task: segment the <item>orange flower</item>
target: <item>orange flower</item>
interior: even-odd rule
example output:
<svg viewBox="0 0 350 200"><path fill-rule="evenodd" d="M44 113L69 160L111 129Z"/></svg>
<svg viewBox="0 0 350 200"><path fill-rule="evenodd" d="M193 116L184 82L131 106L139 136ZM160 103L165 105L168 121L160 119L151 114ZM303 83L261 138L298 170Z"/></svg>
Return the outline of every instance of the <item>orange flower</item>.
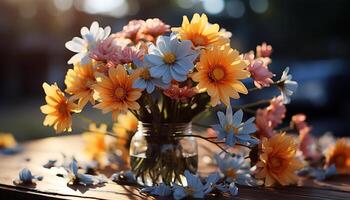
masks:
<svg viewBox="0 0 350 200"><path fill-rule="evenodd" d="M336 168L338 173L343 174L350 174L350 140L346 138L342 138L337 140L335 146L330 147L327 151L326 157L326 161L328 166L334 164Z"/></svg>
<svg viewBox="0 0 350 200"><path fill-rule="evenodd" d="M108 75L100 74L100 73L96 75L96 79L97 83L93 86L100 102L100 103L94 106L96 108L101 109L103 113L112 112L112 116L115 121L119 113L125 112L129 109L134 110L138 110L140 106L136 101L142 94L140 89L136 89L132 87L134 79L136 78L136 73L129 76L126 71L122 65L118 65L116 68L112 67L108 69Z"/></svg>
<svg viewBox="0 0 350 200"><path fill-rule="evenodd" d="M15 139L11 133L0 133L0 149L3 148L11 148L16 146L17 144Z"/></svg>
<svg viewBox="0 0 350 200"><path fill-rule="evenodd" d="M130 112L125 113L127 114L121 114L118 116L117 123L114 123L113 128L113 132L119 137L123 139L118 140L118 146L123 146L125 145L127 140L132 137L132 136L137 130L138 121L136 117Z"/></svg>
<svg viewBox="0 0 350 200"><path fill-rule="evenodd" d="M85 144L85 151L89 159L99 161L102 165L105 159L106 149L105 134L107 131L107 126L106 124L102 124L98 127L93 123L89 125L89 131L83 133L83 137Z"/></svg>
<svg viewBox="0 0 350 200"><path fill-rule="evenodd" d="M66 131L71 132L72 119L71 114L72 112L79 113L78 105L67 99L62 91L58 87L56 83L51 86L44 82L43 87L46 94L45 100L46 99L47 104L40 107L42 113L47 114L43 123L44 126L53 126L56 131L56 133L60 133Z"/></svg>
<svg viewBox="0 0 350 200"><path fill-rule="evenodd" d="M263 137L262 144L262 152L260 155L260 159L257 164L258 169L258 173L256 174L256 178L265 179L265 186L271 186L277 182L282 185L288 185L293 184L297 182L298 178L295 172L303 167L303 164L296 158L297 144L292 136L289 136L284 133L282 134L278 134L269 139Z"/></svg>
<svg viewBox="0 0 350 200"><path fill-rule="evenodd" d="M69 69L65 78L66 90L64 91L73 96L70 99L75 100L79 99L78 104L81 109L86 105L89 100L91 104L95 104L95 101L93 97L94 90L90 87L96 82L95 79L94 74L93 63L89 63L84 65L82 65L79 63L74 64L74 68L73 69Z"/></svg>
<svg viewBox="0 0 350 200"><path fill-rule="evenodd" d="M247 78L251 75L249 72L245 70L247 63L240 58L238 51L234 50L227 45L222 46L214 46L202 52L200 57L200 61L197 63L196 68L198 72L193 73L192 78L195 82L200 82L197 86L200 92L207 91L209 96L211 96L211 105L213 106L217 105L220 101L227 105L231 104L230 103L230 97L237 99L239 98L238 92L245 94L249 92L240 80Z"/></svg>
<svg viewBox="0 0 350 200"><path fill-rule="evenodd" d="M188 16L183 16L183 19L181 27L173 28L171 30L178 33L178 35L179 39L184 40L191 40L194 46L202 46L207 47L211 45L220 45L225 44L229 42L229 39L224 37L224 32L220 32L219 30L220 28L218 24L210 24L209 25L207 16L204 14L200 15L196 13L195 13L190 23L187 17Z"/></svg>

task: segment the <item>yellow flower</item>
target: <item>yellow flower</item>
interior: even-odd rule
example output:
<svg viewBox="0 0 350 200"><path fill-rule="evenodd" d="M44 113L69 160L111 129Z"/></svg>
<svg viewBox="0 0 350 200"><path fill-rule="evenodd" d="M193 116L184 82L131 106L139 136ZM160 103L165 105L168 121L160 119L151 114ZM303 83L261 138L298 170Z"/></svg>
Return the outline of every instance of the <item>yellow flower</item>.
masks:
<svg viewBox="0 0 350 200"><path fill-rule="evenodd" d="M239 98L238 92L246 94L249 92L240 80L247 78L251 75L249 72L245 70L247 63L240 58L238 51L234 50L227 45L222 46L214 46L211 48L204 50L203 51L200 56L200 61L197 63L196 68L198 72L193 73L192 78L195 82L200 82L197 86L200 92L207 91L208 95L211 96L211 105L213 106L217 105L220 101L229 106L230 101L230 97L237 99Z"/></svg>
<svg viewBox="0 0 350 200"><path fill-rule="evenodd" d="M93 87L99 98L100 103L94 106L96 108L101 109L103 113L112 112L112 116L115 121L119 113L125 112L129 109L134 110L139 110L140 105L135 101L140 98L142 90L138 89L132 87L134 79L136 78L135 74L128 76L126 71L122 65L119 65L115 68L111 67L108 72L108 76L101 74L97 74L96 78L97 84L93 85Z"/></svg>
<svg viewBox="0 0 350 200"><path fill-rule="evenodd" d="M13 136L12 134L8 133L0 133L0 149L3 148L11 148L16 146L17 145L16 141Z"/></svg>
<svg viewBox="0 0 350 200"><path fill-rule="evenodd" d="M276 182L284 186L296 183L298 179L296 174L296 170L302 169L303 165L296 157L296 153L298 146L293 137L284 133L282 134L277 134L269 139L263 137L262 144L262 152L260 155L260 159L257 164L258 170L259 170L255 178L265 179L265 186L272 186Z"/></svg>
<svg viewBox="0 0 350 200"><path fill-rule="evenodd" d="M100 127L97 127L96 124L92 123L89 126L89 131L83 133L83 139L85 143L85 151L87 155L90 159L100 161L104 161L106 152L106 150L105 133L107 132L107 125L105 124L101 124Z"/></svg>
<svg viewBox="0 0 350 200"><path fill-rule="evenodd" d="M60 133L64 131L71 132L72 119L71 112L80 112L78 105L67 99L62 91L58 88L57 83L50 85L44 82L43 87L46 94L45 100L46 99L47 104L40 107L42 113L47 114L43 123L44 126L53 126L56 131L56 133Z"/></svg>
<svg viewBox="0 0 350 200"><path fill-rule="evenodd" d="M90 63L83 65L79 63L74 64L74 68L73 69L69 69L65 78L66 90L64 91L73 96L70 99L75 100L79 99L78 104L81 109L86 105L89 100L91 104L95 103L93 96L94 90L90 87L97 81L95 81L93 65L90 61Z"/></svg>
<svg viewBox="0 0 350 200"><path fill-rule="evenodd" d="M183 16L183 19L181 27L173 28L171 30L178 33L178 37L182 40L191 40L194 46L202 46L207 47L211 45L220 45L224 44L229 43L229 39L224 37L224 33L219 31L220 29L219 25L217 24L210 24L209 25L207 16L204 14L200 15L196 13L195 13L190 23L187 17L188 16Z"/></svg>
<svg viewBox="0 0 350 200"><path fill-rule="evenodd" d="M127 114L121 114L118 116L117 123L114 123L113 130L113 132L119 137L123 139L118 140L118 146L123 146L125 145L127 140L132 137L133 133L135 133L137 129L138 121L136 117L130 112L125 113Z"/></svg>
<svg viewBox="0 0 350 200"><path fill-rule="evenodd" d="M337 140L336 144L328 149L326 156L326 161L328 166L334 164L336 168L338 173L343 174L350 174L350 140L345 138L342 138Z"/></svg>

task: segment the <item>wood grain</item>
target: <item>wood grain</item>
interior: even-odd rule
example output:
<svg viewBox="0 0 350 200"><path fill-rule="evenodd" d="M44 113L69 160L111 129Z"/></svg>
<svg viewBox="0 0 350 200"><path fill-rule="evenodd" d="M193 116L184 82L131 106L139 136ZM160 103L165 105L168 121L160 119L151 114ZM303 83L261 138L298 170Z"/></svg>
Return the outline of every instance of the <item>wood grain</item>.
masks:
<svg viewBox="0 0 350 200"><path fill-rule="evenodd" d="M50 159L57 159L59 163L63 161L62 152L68 156L75 156L78 161L82 162L86 159L82 150L84 147L80 136L65 136L63 137L55 137L32 141L23 144L24 150L20 153L11 156L5 155L0 155L0 199L10 198L13 199L96 199L116 200L125 199L154 199L154 197L144 195L139 193L139 188L132 186L127 186L119 185L111 181L100 187L67 186L66 179L56 176L57 171L41 167ZM350 200L350 176L342 176L340 177L335 177L326 182L320 182L309 180L301 180L297 186L270 188L261 188L239 187L239 194L235 199L257 200L270 199L282 200L289 199L339 199ZM44 179L31 186L15 186L12 181L18 177L18 172L25 167L29 168L34 175L43 175ZM199 141L200 157L203 158L208 155L217 150L215 146ZM207 174L215 170L215 166L208 166L200 159L199 170L201 174ZM222 199L228 199L228 197L219 197ZM218 197L213 197L210 199L218 199Z"/></svg>

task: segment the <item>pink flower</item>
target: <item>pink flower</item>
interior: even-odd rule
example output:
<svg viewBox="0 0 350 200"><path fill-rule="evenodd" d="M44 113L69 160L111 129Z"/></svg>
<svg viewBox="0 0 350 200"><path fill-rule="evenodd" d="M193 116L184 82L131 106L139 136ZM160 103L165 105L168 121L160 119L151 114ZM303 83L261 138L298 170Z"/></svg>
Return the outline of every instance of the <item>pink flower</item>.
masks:
<svg viewBox="0 0 350 200"><path fill-rule="evenodd" d="M162 35L170 30L170 26L164 23L164 22L157 18L152 18L154 19L147 19L144 26L143 27L141 31L144 33L150 34L151 35L155 37Z"/></svg>
<svg viewBox="0 0 350 200"><path fill-rule="evenodd" d="M297 115L293 115L292 118L292 122L293 124L297 130L301 130L308 127L307 123L306 122L306 115L302 114L295 114Z"/></svg>
<svg viewBox="0 0 350 200"><path fill-rule="evenodd" d="M285 118L286 108L284 104L283 105L283 100L281 96L279 96L274 98L270 101L270 105L266 108L269 116L268 115L270 122L271 120L271 125L273 128L277 127L277 125L281 124L283 119Z"/></svg>
<svg viewBox="0 0 350 200"><path fill-rule="evenodd" d="M143 20L131 20L127 25L123 27L123 30L121 34L123 34L124 37L129 38L133 40L135 39L137 34L141 28L145 25L145 21Z"/></svg>
<svg viewBox="0 0 350 200"><path fill-rule="evenodd" d="M144 54L145 54L144 50L134 46L127 46L121 49L120 50L118 55L119 59L122 64L130 63L134 60L143 60Z"/></svg>
<svg viewBox="0 0 350 200"><path fill-rule="evenodd" d="M113 37L109 37L106 39L101 41L97 44L95 48L90 51L89 56L93 59L97 61L101 61L105 63L111 62L115 64L119 64L121 62L120 61L117 54L118 52L118 46L115 45Z"/></svg>
<svg viewBox="0 0 350 200"><path fill-rule="evenodd" d="M273 136L274 134L274 132L271 124L272 124L269 119L268 111L265 109L258 109L256 113L256 124L259 136L260 136L260 138L266 137L269 138Z"/></svg>
<svg viewBox="0 0 350 200"><path fill-rule="evenodd" d="M285 117L286 109L283 103L283 101L281 97L275 97L270 101L270 105L264 109L258 109L256 113L256 124L258 131L259 136L261 137L265 137L269 138L273 136L275 132L273 129L277 127L278 125L282 123L282 121Z"/></svg>
<svg viewBox="0 0 350 200"><path fill-rule="evenodd" d="M251 73L251 77L252 77L254 81L254 85L258 88L267 87L269 87L271 83L273 83L272 77L275 76L272 72L270 72L267 65L270 63L264 63L268 61L265 60L265 62L262 58L256 59L254 59L254 53L255 52L251 51L248 53L244 54L243 59L247 60L250 64L248 65L246 69Z"/></svg>
<svg viewBox="0 0 350 200"><path fill-rule="evenodd" d="M273 73L268 70L267 66L264 66L264 65L263 61L259 60L254 60L249 66L248 64L247 70L251 73L251 77L252 77L254 81L254 85L258 88L267 87L269 87L272 82L273 84L273 80L271 79L274 75Z"/></svg>
<svg viewBox="0 0 350 200"><path fill-rule="evenodd" d="M170 98L175 100L178 101L185 102L183 103L188 102L189 98L190 98L196 94L197 92L196 88L187 86L181 87L178 86L180 85L174 84L169 87L171 88L165 89L163 93Z"/></svg>
<svg viewBox="0 0 350 200"><path fill-rule="evenodd" d="M270 57L270 56L272 52L272 47L271 45L267 45L267 43L263 42L265 43L261 43L263 44L257 46L256 49L256 54L258 58L263 57Z"/></svg>

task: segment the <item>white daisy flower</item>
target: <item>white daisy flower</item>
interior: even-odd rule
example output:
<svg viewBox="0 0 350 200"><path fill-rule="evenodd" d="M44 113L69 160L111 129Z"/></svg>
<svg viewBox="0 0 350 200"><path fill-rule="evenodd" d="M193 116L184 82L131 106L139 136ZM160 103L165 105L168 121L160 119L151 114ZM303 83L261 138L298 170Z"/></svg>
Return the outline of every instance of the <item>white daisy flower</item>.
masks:
<svg viewBox="0 0 350 200"><path fill-rule="evenodd" d="M281 78L278 82L278 86L281 91L281 95L283 99L283 103L286 104L290 103L290 95L291 97L296 90L297 90L298 84L296 81L292 81L292 75L287 73L289 72L289 67L286 67L282 74Z"/></svg>
<svg viewBox="0 0 350 200"><path fill-rule="evenodd" d="M83 38L75 37L70 41L66 42L65 47L71 51L78 53L68 60L68 64L73 64L79 62L83 63L81 64L86 64L92 60L89 56L89 54L90 50L94 48L98 42L99 42L105 39L109 36L111 32L111 28L108 26L103 29L103 28L99 26L98 22L94 21L91 25L89 30L87 27L85 27L81 28L81 33L82 37Z"/></svg>

